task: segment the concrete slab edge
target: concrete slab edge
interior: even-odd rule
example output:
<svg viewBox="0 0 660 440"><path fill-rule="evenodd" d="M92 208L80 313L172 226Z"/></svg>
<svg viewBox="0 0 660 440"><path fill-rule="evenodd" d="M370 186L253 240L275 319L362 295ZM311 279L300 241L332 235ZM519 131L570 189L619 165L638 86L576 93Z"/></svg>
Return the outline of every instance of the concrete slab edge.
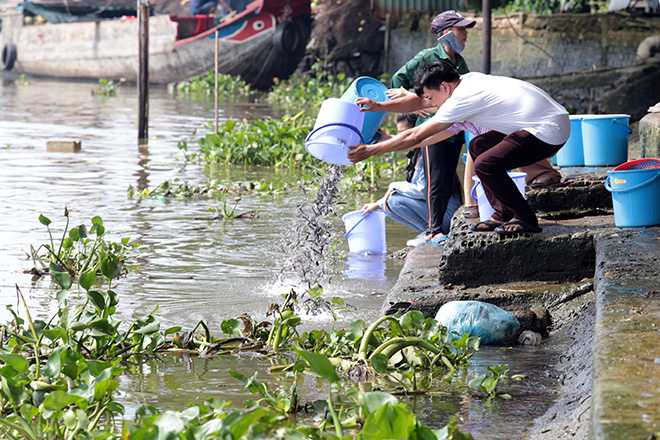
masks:
<svg viewBox="0 0 660 440"><path fill-rule="evenodd" d="M605 232L596 237L596 265L594 281L596 297L596 316L594 332L593 363L593 386L590 423L590 438L612 440L657 438L654 434L660 433L660 228L628 228Z"/></svg>

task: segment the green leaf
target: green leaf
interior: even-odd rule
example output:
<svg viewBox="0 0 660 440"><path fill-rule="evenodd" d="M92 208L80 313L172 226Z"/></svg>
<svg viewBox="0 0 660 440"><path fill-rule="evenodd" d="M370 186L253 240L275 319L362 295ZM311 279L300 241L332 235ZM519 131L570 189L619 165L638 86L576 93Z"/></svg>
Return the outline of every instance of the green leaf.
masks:
<svg viewBox="0 0 660 440"><path fill-rule="evenodd" d="M361 319L357 319L350 324L348 328L345 336L354 342L359 338L363 336L365 330L364 321Z"/></svg>
<svg viewBox="0 0 660 440"><path fill-rule="evenodd" d="M485 373L474 378L468 383L468 387L478 389L480 389L486 378L486 377Z"/></svg>
<svg viewBox="0 0 660 440"><path fill-rule="evenodd" d="M72 228L69 233L69 237L74 241L79 241L81 238L80 232L78 228Z"/></svg>
<svg viewBox="0 0 660 440"><path fill-rule="evenodd" d="M240 327L241 323L236 319L230 319L224 320L221 324L221 328L224 333L230 336L236 335L236 334L240 335Z"/></svg>
<svg viewBox="0 0 660 440"><path fill-rule="evenodd" d="M112 307L116 306L119 302L119 296L112 290L107 290L108 300L109 298L108 307Z"/></svg>
<svg viewBox="0 0 660 440"><path fill-rule="evenodd" d="M103 311L105 308L105 299L100 291L86 291L87 297L88 297L94 306L96 308L100 311Z"/></svg>
<svg viewBox="0 0 660 440"><path fill-rule="evenodd" d="M121 264L117 256L111 253L108 253L101 263L101 271L108 279L112 279L116 278L120 275L121 271Z"/></svg>
<svg viewBox="0 0 660 440"><path fill-rule="evenodd" d="M160 323L158 321L154 321L140 328L135 330L134 332L138 334L150 334L154 333L158 331L160 327Z"/></svg>
<svg viewBox="0 0 660 440"><path fill-rule="evenodd" d="M60 285L63 290L67 290L71 287L72 283L72 279L70 275L68 273L64 272L51 272L56 282Z"/></svg>
<svg viewBox="0 0 660 440"><path fill-rule="evenodd" d="M253 425L260 419L266 415L266 408L259 408L242 414L237 412L233 413L234 417L229 424L231 415L225 419L225 424L229 426L229 430L232 434L232 438L237 439L244 438L244 436Z"/></svg>
<svg viewBox="0 0 660 440"><path fill-rule="evenodd" d="M96 337L97 336L112 336L115 331L114 326L110 325L107 319L100 319L90 322L88 326L93 330L91 334Z"/></svg>
<svg viewBox="0 0 660 440"><path fill-rule="evenodd" d="M409 431L415 426L416 420L414 414L405 405L399 404L386 403L375 412L370 414L366 419L364 425L363 430L360 434L359 438L363 440L407 439Z"/></svg>
<svg viewBox="0 0 660 440"><path fill-rule="evenodd" d="M51 220L43 215L42 213L39 217L39 219L40 223L46 226L48 226L51 224Z"/></svg>
<svg viewBox="0 0 660 440"><path fill-rule="evenodd" d="M61 362L62 352L69 348L65 346L60 346L53 351L45 365L44 372L48 377L54 378L58 378L61 371L62 362Z"/></svg>
<svg viewBox="0 0 660 440"><path fill-rule="evenodd" d="M180 415L172 411L167 411L155 420L154 425L158 427L159 438L167 439L170 438L179 438L179 434L185 429L185 424Z"/></svg>
<svg viewBox="0 0 660 440"><path fill-rule="evenodd" d="M168 336L168 335L176 333L180 331L181 331L182 327L180 326L169 327L164 333L164 336Z"/></svg>
<svg viewBox="0 0 660 440"><path fill-rule="evenodd" d="M18 373L23 373L27 370L28 366L28 362L23 356L15 354L0 354L0 360L6 364L10 366Z"/></svg>
<svg viewBox="0 0 660 440"><path fill-rule="evenodd" d="M337 374L335 368L325 355L314 353L296 348L295 351L300 356L307 362L314 371L329 382L334 383L338 382L342 379Z"/></svg>
<svg viewBox="0 0 660 440"><path fill-rule="evenodd" d="M63 391L56 390L49 393L45 398L43 402L43 408L55 411L59 411L68 406L77 402L81 398L78 396L76 396Z"/></svg>
<svg viewBox="0 0 660 440"><path fill-rule="evenodd" d="M370 359L370 363L376 372L383 374L387 373L388 371L389 358L385 354L380 353L373 355Z"/></svg>
<svg viewBox="0 0 660 440"><path fill-rule="evenodd" d="M401 325L405 330L409 332L413 332L424 328L425 320L424 315L418 310L412 310L403 315L401 319Z"/></svg>
<svg viewBox="0 0 660 440"><path fill-rule="evenodd" d="M95 284L97 277L95 272L93 271L87 271L89 272L82 273L79 277L79 282L81 286L84 289L88 291Z"/></svg>
<svg viewBox="0 0 660 440"><path fill-rule="evenodd" d="M377 391L372 392L362 393L362 398L361 405L363 409L366 416L380 409L384 405L388 403L394 404L398 404L398 399L394 396L388 393Z"/></svg>

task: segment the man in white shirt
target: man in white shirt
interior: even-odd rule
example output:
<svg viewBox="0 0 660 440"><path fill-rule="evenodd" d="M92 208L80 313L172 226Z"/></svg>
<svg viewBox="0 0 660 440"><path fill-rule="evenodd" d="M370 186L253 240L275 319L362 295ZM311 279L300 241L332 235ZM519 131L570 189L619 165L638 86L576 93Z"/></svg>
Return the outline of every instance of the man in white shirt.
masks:
<svg viewBox="0 0 660 440"><path fill-rule="evenodd" d="M431 106L439 107L438 112L425 123L383 142L369 146L358 144L348 155L352 162L356 162L376 154L430 144L455 122L468 121L492 130L476 137L470 144L470 154L474 161L475 171L482 184L487 198L495 212L490 218L472 226L472 230L479 232L494 231L502 235L541 231L536 216L507 174L507 170L532 164L555 154L568 139L570 132L570 123L568 112L545 92L532 84L512 78L474 73L460 76L452 64L442 61L429 64L419 70L416 80L415 90L418 96L402 97L397 104L398 111L413 111Z"/></svg>

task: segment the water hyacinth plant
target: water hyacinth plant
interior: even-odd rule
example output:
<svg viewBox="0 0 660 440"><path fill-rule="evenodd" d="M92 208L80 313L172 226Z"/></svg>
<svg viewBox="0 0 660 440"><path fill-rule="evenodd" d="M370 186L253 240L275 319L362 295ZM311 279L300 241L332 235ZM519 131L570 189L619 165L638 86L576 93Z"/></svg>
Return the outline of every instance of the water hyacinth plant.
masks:
<svg viewBox="0 0 660 440"><path fill-rule="evenodd" d="M50 227L51 221L47 216L40 215L39 220L42 225L47 227L49 238L49 243L39 246L36 250L32 248L29 254L34 263L32 271L37 276L49 271L55 276L59 273L65 273L72 277L77 277L86 272L100 273L102 263L111 255L120 261L124 261L135 249L139 248L139 244L130 241L130 238L124 238L118 243L106 239L106 232L101 217L96 216L91 219L92 226L88 227L82 224L69 230L70 219L68 210L65 206L64 211L66 222L60 241L56 244ZM45 254L39 254L42 249L46 250Z"/></svg>
<svg viewBox="0 0 660 440"><path fill-rule="evenodd" d="M317 61L312 67L313 74L304 76L299 73L295 73L286 80L275 79L275 83L269 92L266 96L265 100L273 106L294 109L300 109L319 107L323 101L330 98L339 98L354 80L342 73L335 75L330 74L322 70L323 65L321 61Z"/></svg>
<svg viewBox="0 0 660 440"><path fill-rule="evenodd" d="M200 99L204 99L215 96L215 89L216 77L214 71L209 71L206 75L193 78L189 80L176 83L168 84L168 91L171 93L177 93L188 98ZM234 77L224 74L218 74L218 93L223 99L240 98L245 98L249 97L252 91L249 85L238 76Z"/></svg>
<svg viewBox="0 0 660 440"><path fill-rule="evenodd" d="M78 283L64 270L54 278L60 289L56 294L58 309L48 320L33 320L24 300L25 316L9 307L13 320L2 327L3 343L0 348L0 437L11 439L93 439L202 438L353 439L414 438L437 439L470 439L469 434L461 433L453 420L442 430L434 430L420 423L410 407L387 392L337 391L337 386L351 387L346 380L355 368L371 370L373 377L385 378L396 371L408 374L440 368L448 375L463 368L478 345L478 339L452 334L432 319L426 319L417 311L381 319L368 326L359 318L346 329L318 330L301 334L296 330L301 321L295 293L290 292L282 305L270 304L272 320L258 323L246 315L224 321L220 327L226 336L214 337L208 325L201 321L189 332L176 325L163 331L156 316L157 307L148 315L123 322L114 317L121 301L111 286L122 272L122 261L109 250L98 267L107 283L99 283L95 271L85 271L78 276ZM288 389L272 390L268 384L238 372L230 373L259 399L246 402L246 409L235 409L227 402L210 399L179 411L162 411L150 405L139 406L134 420L123 420L124 407L115 400L120 386L119 376L129 362L171 354L211 356L234 355L253 351L281 366L270 369L273 373L286 371L292 382ZM314 373L329 384L327 399L308 403L301 402L297 390L301 374ZM84 302L69 300L75 288L83 295ZM497 385L496 381L482 384L492 393ZM490 370L495 374L502 373L501 366ZM17 286L18 297L24 297ZM282 366L282 359L291 361Z"/></svg>
<svg viewBox="0 0 660 440"><path fill-rule="evenodd" d="M295 167L302 163L311 163L312 158L304 151L304 141L313 126L313 121L302 111L293 116L285 116L280 119L273 118L259 119L252 117L241 121L227 120L219 128L217 135L211 132L199 139L199 149L195 151L189 151L187 143L179 142L179 149L183 151L186 160L192 162L200 162L212 165L232 164L253 165L262 165Z"/></svg>

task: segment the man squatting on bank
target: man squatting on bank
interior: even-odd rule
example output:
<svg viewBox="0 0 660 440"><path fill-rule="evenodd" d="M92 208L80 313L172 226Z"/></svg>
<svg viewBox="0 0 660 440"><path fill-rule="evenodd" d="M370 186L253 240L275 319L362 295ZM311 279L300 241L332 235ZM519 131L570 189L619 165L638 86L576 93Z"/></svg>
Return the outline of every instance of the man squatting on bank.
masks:
<svg viewBox="0 0 660 440"><path fill-rule="evenodd" d="M471 226L472 231L483 232L494 231L502 235L541 231L537 217L507 173L508 170L531 164L554 155L567 142L570 132L570 122L568 112L541 89L527 82L513 78L469 72L461 77L451 62L439 61L421 67L416 75L415 88L417 94L382 103L359 97L355 102L366 111L378 111L411 112L430 107L438 107L437 113L425 123L396 135L388 140L371 145L358 144L349 148L348 158L355 163L377 154L429 145L446 136L444 132L456 122L468 121L492 130L477 136L471 141L469 153L474 162L475 173L480 179L486 196L495 212L489 219Z"/></svg>

